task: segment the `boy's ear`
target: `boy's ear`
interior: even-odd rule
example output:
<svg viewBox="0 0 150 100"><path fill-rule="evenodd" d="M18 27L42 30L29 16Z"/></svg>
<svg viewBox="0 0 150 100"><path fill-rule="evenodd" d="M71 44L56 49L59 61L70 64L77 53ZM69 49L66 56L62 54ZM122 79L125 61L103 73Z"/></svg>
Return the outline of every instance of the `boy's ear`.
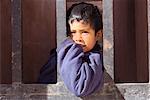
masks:
<svg viewBox="0 0 150 100"><path fill-rule="evenodd" d="M102 41L103 35L103 34L102 30L99 30L96 34L96 40L98 41Z"/></svg>

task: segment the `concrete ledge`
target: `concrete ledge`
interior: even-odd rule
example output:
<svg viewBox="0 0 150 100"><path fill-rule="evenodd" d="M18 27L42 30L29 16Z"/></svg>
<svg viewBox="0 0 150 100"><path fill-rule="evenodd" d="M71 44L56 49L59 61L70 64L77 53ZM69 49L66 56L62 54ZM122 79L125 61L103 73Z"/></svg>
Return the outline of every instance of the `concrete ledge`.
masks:
<svg viewBox="0 0 150 100"><path fill-rule="evenodd" d="M126 83L124 84L116 84L123 96L124 96L125 100L150 100L150 84L146 83L128 83L130 84Z"/></svg>

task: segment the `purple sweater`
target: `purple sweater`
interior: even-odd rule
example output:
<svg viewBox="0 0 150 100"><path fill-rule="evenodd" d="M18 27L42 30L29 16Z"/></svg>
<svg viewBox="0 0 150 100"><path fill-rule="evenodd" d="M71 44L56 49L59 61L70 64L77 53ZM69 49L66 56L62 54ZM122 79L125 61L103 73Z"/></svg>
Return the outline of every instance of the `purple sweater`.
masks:
<svg viewBox="0 0 150 100"><path fill-rule="evenodd" d="M75 43L70 39L69 38L64 41L63 41L57 50L57 54L58 58L57 57L58 63L59 68L60 66L60 75L65 84L69 90L75 94L77 96L84 96L88 95L92 93L100 87L103 83L103 77L102 60L102 56L100 52L99 46L97 43L95 46L91 51L84 53L81 46L80 45Z"/></svg>

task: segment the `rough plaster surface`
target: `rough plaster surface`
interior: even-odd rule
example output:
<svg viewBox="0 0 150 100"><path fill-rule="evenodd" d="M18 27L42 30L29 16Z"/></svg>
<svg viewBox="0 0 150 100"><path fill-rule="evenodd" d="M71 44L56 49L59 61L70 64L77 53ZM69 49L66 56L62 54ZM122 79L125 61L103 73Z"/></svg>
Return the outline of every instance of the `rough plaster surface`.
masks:
<svg viewBox="0 0 150 100"><path fill-rule="evenodd" d="M120 94L120 93L109 75L106 72L105 75L106 73L104 81L105 83L102 89L97 91L91 95L86 97L77 97L75 96L67 90L63 83L64 82L59 82L56 84L51 84L47 85L41 84L18 84L18 83L10 85L2 84L0 86L0 100L7 100L5 99L12 100L124 100Z"/></svg>
<svg viewBox="0 0 150 100"><path fill-rule="evenodd" d="M142 83L136 83L138 84L134 83L129 83L131 84L118 84L117 86L122 94L124 96L125 100L150 100L150 84L146 83L148 84L144 83L146 84Z"/></svg>
<svg viewBox="0 0 150 100"><path fill-rule="evenodd" d="M113 44L114 46L113 42L114 44L113 39L113 0L103 0L103 34L104 32L103 37L103 43L104 47L103 48L103 52L104 66L109 74L114 80L114 65L113 61L114 63L113 58Z"/></svg>

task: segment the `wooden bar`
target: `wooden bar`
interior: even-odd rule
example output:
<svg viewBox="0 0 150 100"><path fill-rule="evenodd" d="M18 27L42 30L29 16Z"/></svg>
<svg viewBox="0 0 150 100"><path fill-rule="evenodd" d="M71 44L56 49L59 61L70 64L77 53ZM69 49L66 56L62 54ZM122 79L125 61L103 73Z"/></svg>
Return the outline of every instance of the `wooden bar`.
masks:
<svg viewBox="0 0 150 100"><path fill-rule="evenodd" d="M148 82L149 80L148 59L148 25L147 21L148 23L147 12L147 0L136 0L135 3L135 24L136 40L136 52L137 68L137 81L140 82Z"/></svg>
<svg viewBox="0 0 150 100"><path fill-rule="evenodd" d="M135 82L137 81L137 77L136 75L137 71L136 60L136 49L135 32L135 24L134 19L135 15L134 8L134 0L121 0L123 1L118 0L114 0L114 58L115 66L114 64L115 74L115 82Z"/></svg>
<svg viewBox="0 0 150 100"><path fill-rule="evenodd" d="M0 83L3 84L8 84L9 82L9 85L12 81L11 65L11 4L10 0L0 0Z"/></svg>

